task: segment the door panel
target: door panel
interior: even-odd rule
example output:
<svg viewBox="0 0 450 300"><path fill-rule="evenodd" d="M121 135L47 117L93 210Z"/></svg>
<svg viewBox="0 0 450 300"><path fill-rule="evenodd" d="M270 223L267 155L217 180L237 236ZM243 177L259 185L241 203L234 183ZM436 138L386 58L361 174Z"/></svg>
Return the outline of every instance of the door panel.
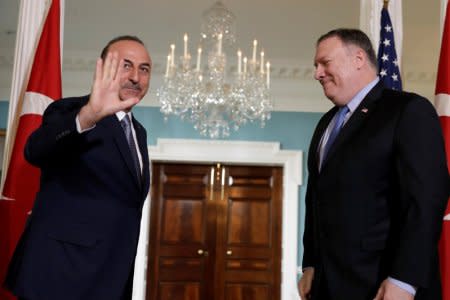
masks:
<svg viewBox="0 0 450 300"><path fill-rule="evenodd" d="M229 284L227 290L225 300L237 300L258 299L272 299L270 293L270 289L268 285L244 284Z"/></svg>
<svg viewBox="0 0 450 300"><path fill-rule="evenodd" d="M282 168L276 167L198 165L155 163L153 169L153 187L152 194L147 299L166 300L185 300L279 300L281 279L281 232Z"/></svg>
<svg viewBox="0 0 450 300"><path fill-rule="evenodd" d="M164 300L187 300L200 299L200 292L201 288L199 284L179 283L162 283L160 287L160 293L161 295L159 299Z"/></svg>
<svg viewBox="0 0 450 300"><path fill-rule="evenodd" d="M281 189L282 169L275 167L255 167L229 166L227 169L225 182L228 182L226 200L219 211L218 219L222 218L226 228L221 252L217 254L219 262L223 259L223 271L220 279L223 298L219 296L217 299L238 299L242 296L247 300L267 300L280 299L281 241Z"/></svg>
<svg viewBox="0 0 450 300"><path fill-rule="evenodd" d="M179 199L173 199L167 198L163 212L162 231L162 241L164 244L186 242L202 244L202 236L204 201L199 200Z"/></svg>
<svg viewBox="0 0 450 300"><path fill-rule="evenodd" d="M271 203L245 200L247 201L240 201L235 198L233 200L229 199L228 240L229 245L242 245L246 244L247 246L254 245L267 246L270 241L270 223L266 221L270 219L270 204Z"/></svg>
<svg viewBox="0 0 450 300"><path fill-rule="evenodd" d="M153 169L154 183L154 193L152 198L149 257L148 281L147 299L164 300L176 300L181 299L198 300L211 299L212 288L204 285L212 275L213 266L209 261L214 258L213 253L209 252L210 244L208 237L214 236L215 228L215 214L214 207L208 200L208 182L210 174L210 166L193 166L186 168L182 165L170 165L154 164Z"/></svg>

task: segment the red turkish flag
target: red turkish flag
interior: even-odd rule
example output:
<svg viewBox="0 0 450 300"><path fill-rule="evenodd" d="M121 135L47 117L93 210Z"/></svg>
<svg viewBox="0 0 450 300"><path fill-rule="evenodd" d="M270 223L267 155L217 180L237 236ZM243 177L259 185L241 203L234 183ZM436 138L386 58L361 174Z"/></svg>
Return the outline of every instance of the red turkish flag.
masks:
<svg viewBox="0 0 450 300"><path fill-rule="evenodd" d="M53 101L61 98L61 38L60 31L62 16L61 5L60 0L22 0L20 5L19 28L17 37L12 90L10 102L9 124L8 124L5 156L4 160L9 161L7 169L0 202L0 281L3 282L8 264L23 229L27 216L32 208L36 192L38 191L40 173L39 169L26 162L23 154L26 141L29 135L41 124L43 111ZM15 299L11 294L0 287L0 299ZM37 18L41 29L36 31L36 24L32 24L31 18ZM25 54L22 48L23 44L28 44L32 50ZM14 86L15 80L19 82L21 77L23 81ZM21 64L25 64L26 68L19 69Z"/></svg>
<svg viewBox="0 0 450 300"><path fill-rule="evenodd" d="M445 22L444 24L440 55L435 93L436 97L436 105L444 135L447 158L447 164L450 171L450 6L447 5ZM443 229L439 246L440 260L440 265L442 280L443 300L450 300L450 202L448 202L443 223Z"/></svg>

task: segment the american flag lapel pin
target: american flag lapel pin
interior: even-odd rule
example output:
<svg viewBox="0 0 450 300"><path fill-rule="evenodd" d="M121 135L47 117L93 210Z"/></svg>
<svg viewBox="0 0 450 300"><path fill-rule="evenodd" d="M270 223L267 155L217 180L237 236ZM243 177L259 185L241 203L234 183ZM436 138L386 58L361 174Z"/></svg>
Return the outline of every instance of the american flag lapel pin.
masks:
<svg viewBox="0 0 450 300"><path fill-rule="evenodd" d="M366 113L368 112L368 109L367 108L363 108L362 107L361 112Z"/></svg>

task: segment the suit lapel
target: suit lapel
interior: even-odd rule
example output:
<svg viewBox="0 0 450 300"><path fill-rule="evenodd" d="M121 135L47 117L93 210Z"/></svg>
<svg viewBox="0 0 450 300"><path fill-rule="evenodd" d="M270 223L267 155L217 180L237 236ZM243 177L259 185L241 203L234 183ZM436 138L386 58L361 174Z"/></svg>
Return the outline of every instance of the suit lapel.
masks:
<svg viewBox="0 0 450 300"><path fill-rule="evenodd" d="M320 151L320 142L328 126L339 107L334 107L329 111L325 114L319 122L311 140L311 143L309 152L308 157L309 170L319 171Z"/></svg>
<svg viewBox="0 0 450 300"><path fill-rule="evenodd" d="M367 119L372 113L377 100L381 97L382 92L384 88L381 80L366 96L363 100L355 110L349 119L341 130L339 134L330 148L327 156L325 160L322 165L322 169L326 166L327 162L333 158L333 157L339 150L344 144L348 143L348 141L356 130L362 126ZM327 127L332 117L336 113L334 112L331 117L327 123ZM326 128L322 130L322 135Z"/></svg>

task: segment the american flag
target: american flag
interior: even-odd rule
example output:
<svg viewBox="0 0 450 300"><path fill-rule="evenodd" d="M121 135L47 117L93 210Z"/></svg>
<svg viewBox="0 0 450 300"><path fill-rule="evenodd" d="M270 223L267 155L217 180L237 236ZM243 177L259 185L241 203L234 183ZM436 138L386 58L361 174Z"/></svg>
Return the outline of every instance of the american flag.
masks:
<svg viewBox="0 0 450 300"><path fill-rule="evenodd" d="M381 16L380 41L378 52L378 57L379 75L386 87L391 88L397 90L402 90L402 85L398 60L395 47L393 27L392 24L387 7L384 7L381 12Z"/></svg>

